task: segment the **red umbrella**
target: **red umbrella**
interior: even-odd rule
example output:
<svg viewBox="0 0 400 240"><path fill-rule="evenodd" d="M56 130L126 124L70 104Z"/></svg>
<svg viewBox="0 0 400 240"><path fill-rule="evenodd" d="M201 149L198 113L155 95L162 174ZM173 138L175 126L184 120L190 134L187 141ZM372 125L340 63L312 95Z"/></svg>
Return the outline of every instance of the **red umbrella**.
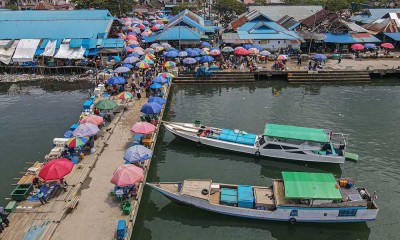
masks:
<svg viewBox="0 0 400 240"><path fill-rule="evenodd" d="M39 174L39 177L46 181L51 180L58 180L62 178L71 172L73 168L74 164L68 159L64 158L59 158L61 159L56 159L49 162L44 165Z"/></svg>
<svg viewBox="0 0 400 240"><path fill-rule="evenodd" d="M250 53L249 51L243 48L239 48L235 50L234 53L234 54L241 55L249 55Z"/></svg>
<svg viewBox="0 0 400 240"><path fill-rule="evenodd" d="M354 50L357 51L363 50L364 48L364 46L360 44L354 44L350 47Z"/></svg>
<svg viewBox="0 0 400 240"><path fill-rule="evenodd" d="M128 186L132 185L142 180L144 176L144 171L143 169L131 164L124 164L116 169L110 181L112 183L116 185L121 187Z"/></svg>
<svg viewBox="0 0 400 240"><path fill-rule="evenodd" d="M382 46L381 47L388 49L394 49L394 45L391 43L384 43L380 45Z"/></svg>
<svg viewBox="0 0 400 240"><path fill-rule="evenodd" d="M133 125L132 126L130 130L131 131L135 133L142 134L148 134L153 133L156 129L157 128L153 125L147 122L141 121L143 122L138 122Z"/></svg>

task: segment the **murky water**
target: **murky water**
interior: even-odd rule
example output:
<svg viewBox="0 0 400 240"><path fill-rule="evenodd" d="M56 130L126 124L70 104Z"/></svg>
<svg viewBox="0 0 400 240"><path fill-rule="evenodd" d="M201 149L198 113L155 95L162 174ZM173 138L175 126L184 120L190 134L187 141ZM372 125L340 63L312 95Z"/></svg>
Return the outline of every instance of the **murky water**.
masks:
<svg viewBox="0 0 400 240"><path fill-rule="evenodd" d="M244 85L208 85L174 86L164 120L187 122L199 120L208 125L233 129L238 128L250 132L261 133L266 122L324 128L351 134L350 139L349 151L360 154L359 163L347 162L341 166L318 164L293 163L268 159L259 159L208 148L198 148L193 144L177 139L163 128L158 139L148 181L178 181L186 179L211 179L218 182L255 185L270 185L272 178L280 177L281 171L333 172L337 177L353 177L358 181L358 185L367 187L371 192L377 190L380 210L377 221L368 223L334 224L326 224L300 223L290 227L288 223L256 220L226 216L176 204L171 202L155 191L146 188L134 230L134 239L218 239L308 239L399 239L397 230L400 226L399 180L400 164L398 158L398 152L400 108L400 84L396 80L387 82L376 82L366 85L329 85L299 86L278 82L260 82Z"/></svg>

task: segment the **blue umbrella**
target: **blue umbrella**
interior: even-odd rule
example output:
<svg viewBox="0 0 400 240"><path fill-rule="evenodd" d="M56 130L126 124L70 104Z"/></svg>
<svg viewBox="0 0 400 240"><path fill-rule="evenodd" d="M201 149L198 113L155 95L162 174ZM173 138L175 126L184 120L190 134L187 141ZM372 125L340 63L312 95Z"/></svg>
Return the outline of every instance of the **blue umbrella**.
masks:
<svg viewBox="0 0 400 240"><path fill-rule="evenodd" d="M122 84L126 82L124 78L118 76L114 76L116 77L113 77L107 80L108 84Z"/></svg>
<svg viewBox="0 0 400 240"><path fill-rule="evenodd" d="M313 59L319 61L326 60L327 58L325 55L321 54L315 54L313 57Z"/></svg>
<svg viewBox="0 0 400 240"><path fill-rule="evenodd" d="M128 162L133 163L144 161L149 159L152 157L153 151L147 148L142 145L135 145L137 146L133 146L127 149L124 155L123 159Z"/></svg>
<svg viewBox="0 0 400 240"><path fill-rule="evenodd" d="M138 62L139 60L139 58L137 57L130 57L126 58L123 62L124 63L132 64Z"/></svg>
<svg viewBox="0 0 400 240"><path fill-rule="evenodd" d="M184 57L188 56L188 53L186 51L183 51L179 52L178 56L180 57Z"/></svg>
<svg viewBox="0 0 400 240"><path fill-rule="evenodd" d="M173 58L178 56L179 53L175 51L169 51L163 55L166 57Z"/></svg>
<svg viewBox="0 0 400 240"><path fill-rule="evenodd" d="M200 61L201 59L201 57L195 57L196 62L197 61Z"/></svg>
<svg viewBox="0 0 400 240"><path fill-rule="evenodd" d="M259 45L254 45L256 46L252 46L255 48L259 50L259 51L263 51L265 49Z"/></svg>
<svg viewBox="0 0 400 240"><path fill-rule="evenodd" d="M377 48L375 44L369 43L367 44L366 45L365 43L364 48L369 49L376 49Z"/></svg>
<svg viewBox="0 0 400 240"><path fill-rule="evenodd" d="M158 89L162 88L162 85L158 83L152 83L154 84L150 85L150 88L154 89Z"/></svg>
<svg viewBox="0 0 400 240"><path fill-rule="evenodd" d="M132 44L127 47L132 48L134 48L140 46L136 44Z"/></svg>
<svg viewBox="0 0 400 240"><path fill-rule="evenodd" d="M211 56L205 56L201 57L201 60L199 61L205 62L209 62L214 61L214 58Z"/></svg>
<svg viewBox="0 0 400 240"><path fill-rule="evenodd" d="M193 57L195 57L199 55L199 53L193 50L186 50L186 51L188 54L188 56Z"/></svg>
<svg viewBox="0 0 400 240"><path fill-rule="evenodd" d="M152 81L154 83L161 83L159 84L167 83L168 81L167 79L161 76L159 76L155 77Z"/></svg>
<svg viewBox="0 0 400 240"><path fill-rule="evenodd" d="M124 67L131 69L135 67L134 66L130 64L126 63L121 66Z"/></svg>
<svg viewBox="0 0 400 240"><path fill-rule="evenodd" d="M147 103L142 106L141 111L142 113L147 114L156 114L160 112L162 108L162 105L159 104L155 102L149 102L151 103Z"/></svg>
<svg viewBox="0 0 400 240"><path fill-rule="evenodd" d="M166 99L159 97L150 97L148 101L149 102L155 102L161 105L165 104L167 101Z"/></svg>
<svg viewBox="0 0 400 240"><path fill-rule="evenodd" d="M64 137L66 138L70 138L73 137L73 133L72 135L73 131L68 131L64 133Z"/></svg>
<svg viewBox="0 0 400 240"><path fill-rule="evenodd" d="M184 60L183 58L183 63L186 64L194 64L198 61L196 59L192 58L185 58Z"/></svg>
<svg viewBox="0 0 400 240"><path fill-rule="evenodd" d="M254 47L250 44L244 44L243 47L244 48L248 50L249 49Z"/></svg>
<svg viewBox="0 0 400 240"><path fill-rule="evenodd" d="M215 50L222 51L220 49L216 47L212 47L211 49L210 47L210 51Z"/></svg>
<svg viewBox="0 0 400 240"><path fill-rule="evenodd" d="M179 50L178 50L174 48L171 48L166 51L168 52L175 51L179 53Z"/></svg>
<svg viewBox="0 0 400 240"><path fill-rule="evenodd" d="M202 51L200 48L193 48L193 50L199 53Z"/></svg>
<svg viewBox="0 0 400 240"><path fill-rule="evenodd" d="M132 53L128 55L127 54L127 58L132 57L140 57L140 55L136 53Z"/></svg>
<svg viewBox="0 0 400 240"><path fill-rule="evenodd" d="M211 47L211 44L207 42L203 41L201 44L202 46L207 47Z"/></svg>

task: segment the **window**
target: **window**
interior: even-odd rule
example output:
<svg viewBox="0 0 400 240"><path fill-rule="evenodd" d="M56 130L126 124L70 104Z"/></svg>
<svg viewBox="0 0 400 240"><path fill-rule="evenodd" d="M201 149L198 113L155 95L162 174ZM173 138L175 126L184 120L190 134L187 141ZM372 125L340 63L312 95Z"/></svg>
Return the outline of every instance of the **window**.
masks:
<svg viewBox="0 0 400 240"><path fill-rule="evenodd" d="M286 150L290 150L299 149L295 147L283 146L282 144L282 148Z"/></svg>
<svg viewBox="0 0 400 240"><path fill-rule="evenodd" d="M264 148L265 149L269 149L282 150L282 149L280 145L271 144L267 144Z"/></svg>
<svg viewBox="0 0 400 240"><path fill-rule="evenodd" d="M278 41L278 44L280 44L280 41Z"/></svg>
<svg viewBox="0 0 400 240"><path fill-rule="evenodd" d="M293 210L290 212L290 216L293 217L297 217L298 215L298 210Z"/></svg>
<svg viewBox="0 0 400 240"><path fill-rule="evenodd" d="M350 209L346 210L339 210L338 218L339 217L351 217L356 216L357 212L357 209Z"/></svg>
<svg viewBox="0 0 400 240"><path fill-rule="evenodd" d="M306 154L302 151L295 151L293 152L290 153L302 154Z"/></svg>
<svg viewBox="0 0 400 240"><path fill-rule="evenodd" d="M266 142L264 138L265 137L261 137L259 141L260 146L264 145Z"/></svg>

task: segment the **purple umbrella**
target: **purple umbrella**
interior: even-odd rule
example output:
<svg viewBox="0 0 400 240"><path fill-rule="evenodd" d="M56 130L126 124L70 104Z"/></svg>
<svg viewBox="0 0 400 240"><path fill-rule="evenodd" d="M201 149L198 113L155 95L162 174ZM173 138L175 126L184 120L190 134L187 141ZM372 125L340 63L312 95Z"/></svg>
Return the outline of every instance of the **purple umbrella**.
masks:
<svg viewBox="0 0 400 240"><path fill-rule="evenodd" d="M125 73L130 71L130 69L126 67L119 67L115 69L114 72L115 73Z"/></svg>
<svg viewBox="0 0 400 240"><path fill-rule="evenodd" d="M135 63L139 61L139 58L135 57L129 57L127 58L122 62L126 64L131 64Z"/></svg>
<svg viewBox="0 0 400 240"><path fill-rule="evenodd" d="M184 60L183 58L183 63L186 64L195 64L197 62L196 59L192 58L185 58Z"/></svg>
<svg viewBox="0 0 400 240"><path fill-rule="evenodd" d="M97 134L100 130L97 125L89 123L85 123L80 125L73 131L73 135L75 136L82 137L92 136Z"/></svg>

